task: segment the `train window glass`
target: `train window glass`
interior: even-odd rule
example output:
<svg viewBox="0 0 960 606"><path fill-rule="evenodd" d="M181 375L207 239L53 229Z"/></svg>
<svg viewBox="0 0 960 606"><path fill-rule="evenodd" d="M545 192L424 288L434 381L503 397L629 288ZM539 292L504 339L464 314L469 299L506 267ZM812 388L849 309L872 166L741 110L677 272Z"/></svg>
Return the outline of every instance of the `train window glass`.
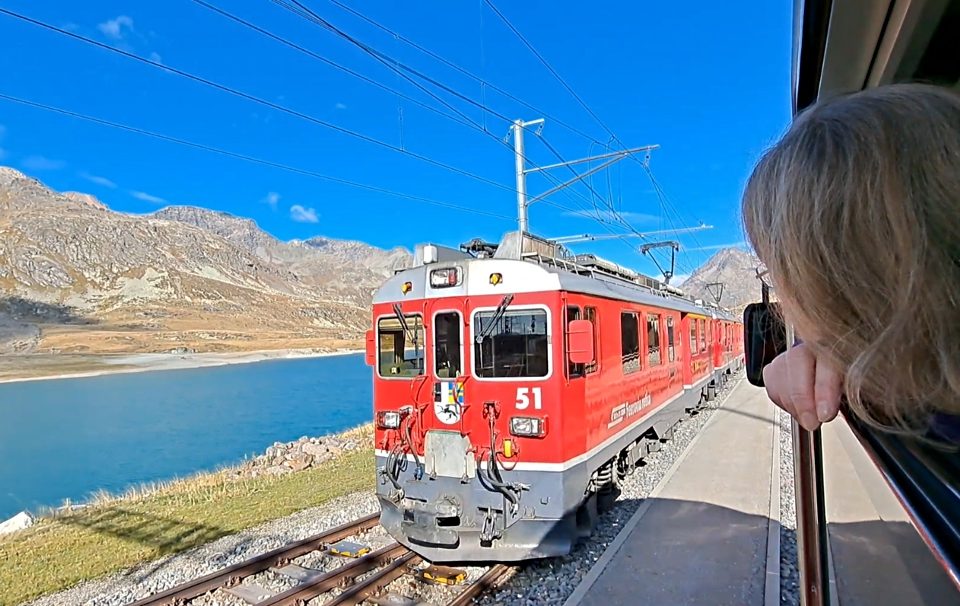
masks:
<svg viewBox="0 0 960 606"><path fill-rule="evenodd" d="M405 314L402 322L397 316L385 316L378 320L378 371L381 377L394 378L418 376L424 374L424 330L422 316L418 314Z"/></svg>
<svg viewBox="0 0 960 606"><path fill-rule="evenodd" d="M584 366L584 372L587 374L595 372L598 368L598 361L600 358L600 353L598 337L599 333L599 326L597 318L597 309L594 307L584 307L584 318L592 323L593 327L594 361L589 363Z"/></svg>
<svg viewBox="0 0 960 606"><path fill-rule="evenodd" d="M640 369L640 360L639 356L640 348L640 338L638 320L638 314L631 312L621 312L622 365L625 374L636 371Z"/></svg>
<svg viewBox="0 0 960 606"><path fill-rule="evenodd" d="M674 319L672 316L668 316L666 321L667 325L667 336L668 358L669 363L675 362L675 340Z"/></svg>
<svg viewBox="0 0 960 606"><path fill-rule="evenodd" d="M697 329L698 324L696 319L690 319L690 351L691 355L695 354L698 350L698 346Z"/></svg>
<svg viewBox="0 0 960 606"><path fill-rule="evenodd" d="M660 315L654 314L648 314L647 321L647 338L648 360L649 365L653 366L661 364L660 338Z"/></svg>
<svg viewBox="0 0 960 606"><path fill-rule="evenodd" d="M436 377L441 378L453 378L459 376L462 370L461 351L461 321L459 312L444 312L434 315L434 358Z"/></svg>
<svg viewBox="0 0 960 606"><path fill-rule="evenodd" d="M542 377L548 375L549 363L549 347L547 335L547 313L541 310L509 310L496 319L494 310L475 313L474 318L475 335L480 341L474 343L474 364L476 376L484 378Z"/></svg>
<svg viewBox="0 0 960 606"><path fill-rule="evenodd" d="M701 319L698 321L699 325L700 347L700 351L704 353L707 349L706 340L706 324L704 319Z"/></svg>
<svg viewBox="0 0 960 606"><path fill-rule="evenodd" d="M568 376L571 378L581 377L585 375L583 363L577 364L568 362ZM575 306L567 306L566 311L566 325L568 326L571 321L580 319L581 311L579 307ZM565 347L566 351L569 351L568 347L565 339Z"/></svg>

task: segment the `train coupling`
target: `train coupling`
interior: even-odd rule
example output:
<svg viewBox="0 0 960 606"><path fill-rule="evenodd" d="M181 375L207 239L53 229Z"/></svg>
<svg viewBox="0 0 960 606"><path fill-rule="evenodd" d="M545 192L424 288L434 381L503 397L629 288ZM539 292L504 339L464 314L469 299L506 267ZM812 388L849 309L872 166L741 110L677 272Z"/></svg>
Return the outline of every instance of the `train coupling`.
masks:
<svg viewBox="0 0 960 606"><path fill-rule="evenodd" d="M459 543L459 535L455 528L459 526L462 512L462 507L456 497L447 497L432 503L427 503L406 499L400 504L402 515L401 527L404 535L414 542L430 545L454 547Z"/></svg>

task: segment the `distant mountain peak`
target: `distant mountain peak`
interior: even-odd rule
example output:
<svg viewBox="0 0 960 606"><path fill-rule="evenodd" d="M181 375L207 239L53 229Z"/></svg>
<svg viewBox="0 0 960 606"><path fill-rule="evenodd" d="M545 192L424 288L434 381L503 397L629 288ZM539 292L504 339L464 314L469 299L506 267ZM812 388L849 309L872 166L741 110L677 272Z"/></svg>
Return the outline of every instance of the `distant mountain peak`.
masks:
<svg viewBox="0 0 960 606"><path fill-rule="evenodd" d="M710 303L715 302L716 295L721 293L718 283L723 284L720 306L739 313L748 304L760 299L760 282L756 277L756 267L761 263L753 252L740 247L727 247L719 250L680 285L681 289L694 296Z"/></svg>

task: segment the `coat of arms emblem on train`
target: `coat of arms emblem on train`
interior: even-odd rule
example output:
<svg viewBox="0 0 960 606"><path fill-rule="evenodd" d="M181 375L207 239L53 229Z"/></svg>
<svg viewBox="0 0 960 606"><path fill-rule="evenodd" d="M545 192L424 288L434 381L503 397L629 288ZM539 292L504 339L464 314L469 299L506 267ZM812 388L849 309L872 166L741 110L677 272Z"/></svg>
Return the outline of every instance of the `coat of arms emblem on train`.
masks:
<svg viewBox="0 0 960 606"><path fill-rule="evenodd" d="M463 382L455 381L441 381L438 395L434 403L434 409L437 419L441 422L447 425L453 425L460 421L464 398L464 386Z"/></svg>

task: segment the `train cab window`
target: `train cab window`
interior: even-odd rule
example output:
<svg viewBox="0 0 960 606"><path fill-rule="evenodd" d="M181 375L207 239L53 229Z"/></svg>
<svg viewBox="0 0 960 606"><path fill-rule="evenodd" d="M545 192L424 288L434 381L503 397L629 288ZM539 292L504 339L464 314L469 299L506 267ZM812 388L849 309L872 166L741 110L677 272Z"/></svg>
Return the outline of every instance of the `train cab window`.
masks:
<svg viewBox="0 0 960 606"><path fill-rule="evenodd" d="M668 316L666 321L667 325L667 337L668 361L671 363L675 362L675 342L674 319L672 316Z"/></svg>
<svg viewBox="0 0 960 606"><path fill-rule="evenodd" d="M584 373L589 374L597 371L598 367L598 361L600 358L600 347L598 339L599 327L597 316L597 309L594 307L584 307L584 318L592 323L593 327L594 361L589 363L584 366Z"/></svg>
<svg viewBox="0 0 960 606"><path fill-rule="evenodd" d="M571 378L583 377L585 373L585 365L581 363L577 364L568 362L568 376ZM571 321L580 319L581 311L578 306L566 306L566 326L568 326ZM565 349L567 346L565 341L565 343Z"/></svg>
<svg viewBox="0 0 960 606"><path fill-rule="evenodd" d="M647 317L647 335L648 365L653 366L661 364L660 335L660 315L650 313Z"/></svg>
<svg viewBox="0 0 960 606"><path fill-rule="evenodd" d="M498 315L495 310L474 313L474 371L479 378L526 378L545 377L549 371L549 351L547 313L541 310L508 310Z"/></svg>
<svg viewBox="0 0 960 606"><path fill-rule="evenodd" d="M444 312L434 315L434 360L436 376L440 378L454 378L460 375L462 370L461 355L461 318L459 312Z"/></svg>
<svg viewBox="0 0 960 606"><path fill-rule="evenodd" d="M622 360L623 370L625 374L637 371L641 368L640 359L640 337L638 319L638 314L631 312L621 312L621 326Z"/></svg>
<svg viewBox="0 0 960 606"><path fill-rule="evenodd" d="M379 319L377 326L378 337L378 372L381 377L392 378L412 377L424 374L424 328L421 314L406 314L404 315L386 316Z"/></svg>
<svg viewBox="0 0 960 606"><path fill-rule="evenodd" d="M707 350L706 323L704 319L700 319L698 322L699 326L700 346L700 352L706 352Z"/></svg>
<svg viewBox="0 0 960 606"><path fill-rule="evenodd" d="M697 331L698 323L696 319L690 319L690 354L693 355L698 351L698 342Z"/></svg>

